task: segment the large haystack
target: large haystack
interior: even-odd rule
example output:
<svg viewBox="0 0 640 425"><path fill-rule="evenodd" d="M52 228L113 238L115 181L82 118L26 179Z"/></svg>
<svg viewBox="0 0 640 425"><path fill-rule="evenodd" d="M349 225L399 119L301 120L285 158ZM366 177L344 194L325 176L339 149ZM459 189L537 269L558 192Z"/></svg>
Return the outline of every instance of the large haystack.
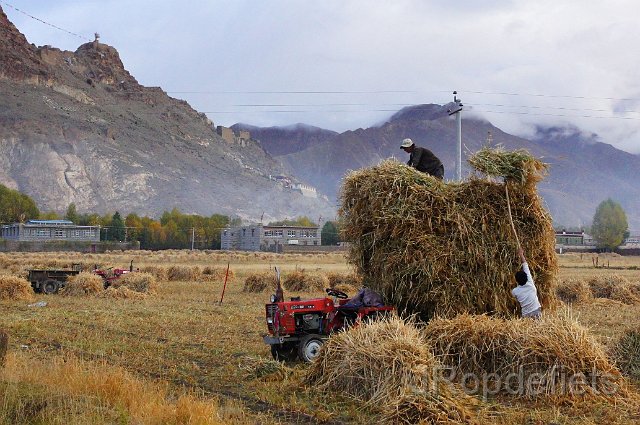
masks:
<svg viewBox="0 0 640 425"><path fill-rule="evenodd" d="M454 375L451 379L462 384L465 388L488 394L507 394L515 397L532 398L542 396L550 397L601 396L606 398L624 394L625 382L602 348L581 325L569 317L548 315L541 320L523 319L510 319L462 314L453 319L432 319L425 329L425 335L435 354L446 365L452 368Z"/></svg>
<svg viewBox="0 0 640 425"><path fill-rule="evenodd" d="M62 292L62 295L67 296L90 296L95 295L104 290L104 281L102 277L93 273L83 272L69 278Z"/></svg>
<svg viewBox="0 0 640 425"><path fill-rule="evenodd" d="M386 423L401 424L430 423L437 424L476 423L474 409L477 404L476 400L468 396L439 375L443 367L432 354L426 342L416 327L396 317L391 317L336 334L328 340L306 375L306 382L316 391L345 395L381 415Z"/></svg>
<svg viewBox="0 0 640 425"><path fill-rule="evenodd" d="M452 317L459 313L497 313L508 316L517 315L519 307L510 292L514 285L514 274L520 267L516 252L517 244L511 225L504 183L476 178L460 183L446 183L392 160L388 160L379 165L350 173L343 182L341 211L344 237L351 242L350 259L362 276L365 285L382 293L386 300L405 312L418 313L425 321L436 315ZM538 295L545 309L555 305L554 282L557 271L554 232L548 212L543 208L535 186L544 167L538 160L521 152L508 152L483 150L471 162L477 167L492 174L501 173L506 176L512 217L538 288Z"/></svg>
<svg viewBox="0 0 640 425"><path fill-rule="evenodd" d="M34 297L34 293L30 283L25 279L19 277L8 275L0 275L0 300L32 300Z"/></svg>

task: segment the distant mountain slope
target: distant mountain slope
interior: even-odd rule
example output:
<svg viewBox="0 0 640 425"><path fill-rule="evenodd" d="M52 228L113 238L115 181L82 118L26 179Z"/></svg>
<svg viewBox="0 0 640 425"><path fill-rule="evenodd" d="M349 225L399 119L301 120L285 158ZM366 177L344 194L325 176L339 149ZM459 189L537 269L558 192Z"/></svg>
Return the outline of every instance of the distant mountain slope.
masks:
<svg viewBox="0 0 640 425"><path fill-rule="evenodd" d="M275 156L290 154L301 151L310 147L322 144L339 134L337 132L326 130L316 127L303 124L299 124L283 127L270 127L262 128L253 126L246 124L236 124L231 127L235 130L248 130L251 134L252 138L259 140L266 151Z"/></svg>
<svg viewBox="0 0 640 425"><path fill-rule="evenodd" d="M593 135L584 136L576 129L539 129L537 136L531 141L505 133L486 121L466 117L463 121L463 154L476 151L486 143L488 132L492 134L494 144L503 144L507 149L525 148L551 165L549 176L540 184L539 189L557 225L590 225L598 203L609 197L621 202L627 213L631 229L640 229L640 186L637 181L640 174L640 157L619 150L610 145L601 142ZM454 178L456 132L455 121L446 113L447 105L419 105L402 109L382 126L341 133L320 144L316 144L300 151L277 156L290 171L333 197L337 195L341 179L348 170L374 164L385 158L394 157L405 162L409 156L399 149L400 140L409 136L419 145L427 147L440 157L445 167L445 178ZM471 171L463 158L463 175ZM261 143L265 146L270 146L263 133ZM288 143L295 144L297 139L293 138Z"/></svg>
<svg viewBox="0 0 640 425"><path fill-rule="evenodd" d="M80 211L111 212L115 210L153 215L176 206L185 212L202 214L223 213L256 219L264 213L265 220L303 215L331 217L336 209L326 200L303 197L301 193L279 184L269 177L284 173L282 166L255 141L231 143L225 141L215 133L212 122L204 115L192 109L186 102L169 97L159 88L142 87L124 67L115 48L96 42L82 45L75 52L63 51L48 46L35 47L14 27L0 8L0 182L34 198L41 209L63 211L69 203L75 202Z"/></svg>

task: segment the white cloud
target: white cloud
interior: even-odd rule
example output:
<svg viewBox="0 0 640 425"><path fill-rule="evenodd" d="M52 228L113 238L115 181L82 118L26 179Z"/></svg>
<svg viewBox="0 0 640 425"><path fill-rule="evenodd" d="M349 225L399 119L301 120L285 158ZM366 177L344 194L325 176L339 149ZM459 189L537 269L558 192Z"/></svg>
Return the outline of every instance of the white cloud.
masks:
<svg viewBox="0 0 640 425"><path fill-rule="evenodd" d="M635 53L634 42L640 38L640 27L633 21L640 11L640 3L629 0L602 2L566 1L502 1L476 2L332 0L308 2L290 0L252 1L81 1L63 0L56 2L12 0L12 4L53 24L90 37L97 30L104 41L118 49L127 68L143 85L158 85L169 91L197 91L210 93L178 94L200 111L209 111L215 123L230 124L241 121L258 125L280 125L303 122L336 130L370 126L407 104L449 102L452 90L458 89L464 102L504 130L523 135L533 123L552 124L572 123L588 132L599 133L603 141L633 152L640 152L639 113L640 88L635 75L640 59ZM83 41L53 29L4 7L6 13L30 41L73 50ZM275 92L298 91L334 91L351 93L246 93L252 91Z"/></svg>

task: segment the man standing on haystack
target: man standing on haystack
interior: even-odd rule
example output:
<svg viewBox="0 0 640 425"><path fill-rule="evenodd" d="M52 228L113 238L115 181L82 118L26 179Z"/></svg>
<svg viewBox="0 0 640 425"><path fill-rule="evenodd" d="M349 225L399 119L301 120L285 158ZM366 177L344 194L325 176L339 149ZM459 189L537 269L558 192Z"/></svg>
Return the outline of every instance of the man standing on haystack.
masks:
<svg viewBox="0 0 640 425"><path fill-rule="evenodd" d="M410 157L407 165L411 166L419 171L424 172L441 180L443 179L444 173L444 167L440 160L428 149L416 146L410 138L407 138L402 141L401 149L410 154Z"/></svg>
<svg viewBox="0 0 640 425"><path fill-rule="evenodd" d="M541 305L537 296L537 291L526 260L522 248L518 248L518 252L522 265L522 269L516 272L515 276L518 286L512 290L512 295L517 299L521 306L522 316L524 318L541 319Z"/></svg>

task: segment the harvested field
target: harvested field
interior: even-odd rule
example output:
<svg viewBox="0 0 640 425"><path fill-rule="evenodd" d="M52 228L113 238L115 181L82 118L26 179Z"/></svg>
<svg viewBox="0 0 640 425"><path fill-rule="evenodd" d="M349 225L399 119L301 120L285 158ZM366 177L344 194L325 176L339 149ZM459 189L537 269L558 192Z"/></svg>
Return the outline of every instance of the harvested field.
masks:
<svg viewBox="0 0 640 425"><path fill-rule="evenodd" d="M142 300L147 297L147 293L137 291L129 289L127 286L121 286L117 287L111 286L97 295L99 298L116 299L125 299Z"/></svg>
<svg viewBox="0 0 640 425"><path fill-rule="evenodd" d="M532 157L521 153L491 151L488 155L471 158L470 163L492 175L503 172L507 177L506 184L482 179L473 179L460 183L446 183L390 159L377 166L354 171L345 177L341 195L341 213L344 238L351 243L349 259L363 278L364 284L379 292L403 312L419 314L423 321L435 316L452 317L460 313L489 313L515 317L519 307L510 292L514 284L513 274L521 267L516 254L518 245L511 226L509 210L535 280L541 302L549 309L555 307L555 282L557 271L554 233L549 214L543 207L535 186L545 165ZM511 200L507 204L506 189Z"/></svg>
<svg viewBox="0 0 640 425"><path fill-rule="evenodd" d="M36 294L34 302L0 300L0 328L9 332L8 375L0 370L0 397L3 401L0 417L1 424L62 423L91 424L132 423L167 423L141 419L128 408L102 402L103 398L85 386L73 396L67 395L66 384L49 366L58 359L73 356L82 360L82 368L97 377L109 375L113 367L126 371L131 378L165 390L167 406L172 406L184 395L197 394L196 399L216 409L214 420L224 423L290 425L302 423L313 425L359 424L380 422L380 414L363 408L361 403L335 393L326 394L303 382L308 366L297 364L275 365L261 336L267 331L263 313L270 294L243 292L244 281L249 274L262 272L278 265L284 275L301 269L310 274L349 273L351 269L343 254L324 255L229 253L210 251L141 251L99 254L59 253L0 253L0 258L22 273L34 263L55 262L62 268L71 268L71 263L83 261L103 267L127 268L132 258L136 268L154 267L167 269L172 266L200 267L203 272L207 266L225 268L228 262L235 274L228 282L223 304L219 304L222 290L222 280L202 284L202 280L174 281L157 277L157 294L138 300ZM550 402L548 398L517 398L498 395L478 405L477 422L489 424L635 425L640 422L640 408L626 408L626 402L576 398L560 404ZM627 330L640 329L640 305L626 304L607 299L595 300L571 305L574 316L610 352ZM583 280L617 274L632 282L640 282L640 257L600 256L600 264L610 262L611 269L592 267L591 256L560 255L559 280ZM43 387L29 378L28 368L36 370L33 375L52 374ZM324 296L324 291L285 293L305 299ZM401 416L407 407L416 406L410 393L396 412ZM637 394L640 381L627 377ZM183 415L179 421L169 423L190 423ZM13 373L18 364L24 372ZM48 303L43 308L36 305L41 301ZM425 415L416 408L412 414ZM32 409L46 404L44 410Z"/></svg>
<svg viewBox="0 0 640 425"><path fill-rule="evenodd" d="M104 282L103 278L93 273L82 272L69 278L61 294L65 296L90 296L98 294L104 290Z"/></svg>

